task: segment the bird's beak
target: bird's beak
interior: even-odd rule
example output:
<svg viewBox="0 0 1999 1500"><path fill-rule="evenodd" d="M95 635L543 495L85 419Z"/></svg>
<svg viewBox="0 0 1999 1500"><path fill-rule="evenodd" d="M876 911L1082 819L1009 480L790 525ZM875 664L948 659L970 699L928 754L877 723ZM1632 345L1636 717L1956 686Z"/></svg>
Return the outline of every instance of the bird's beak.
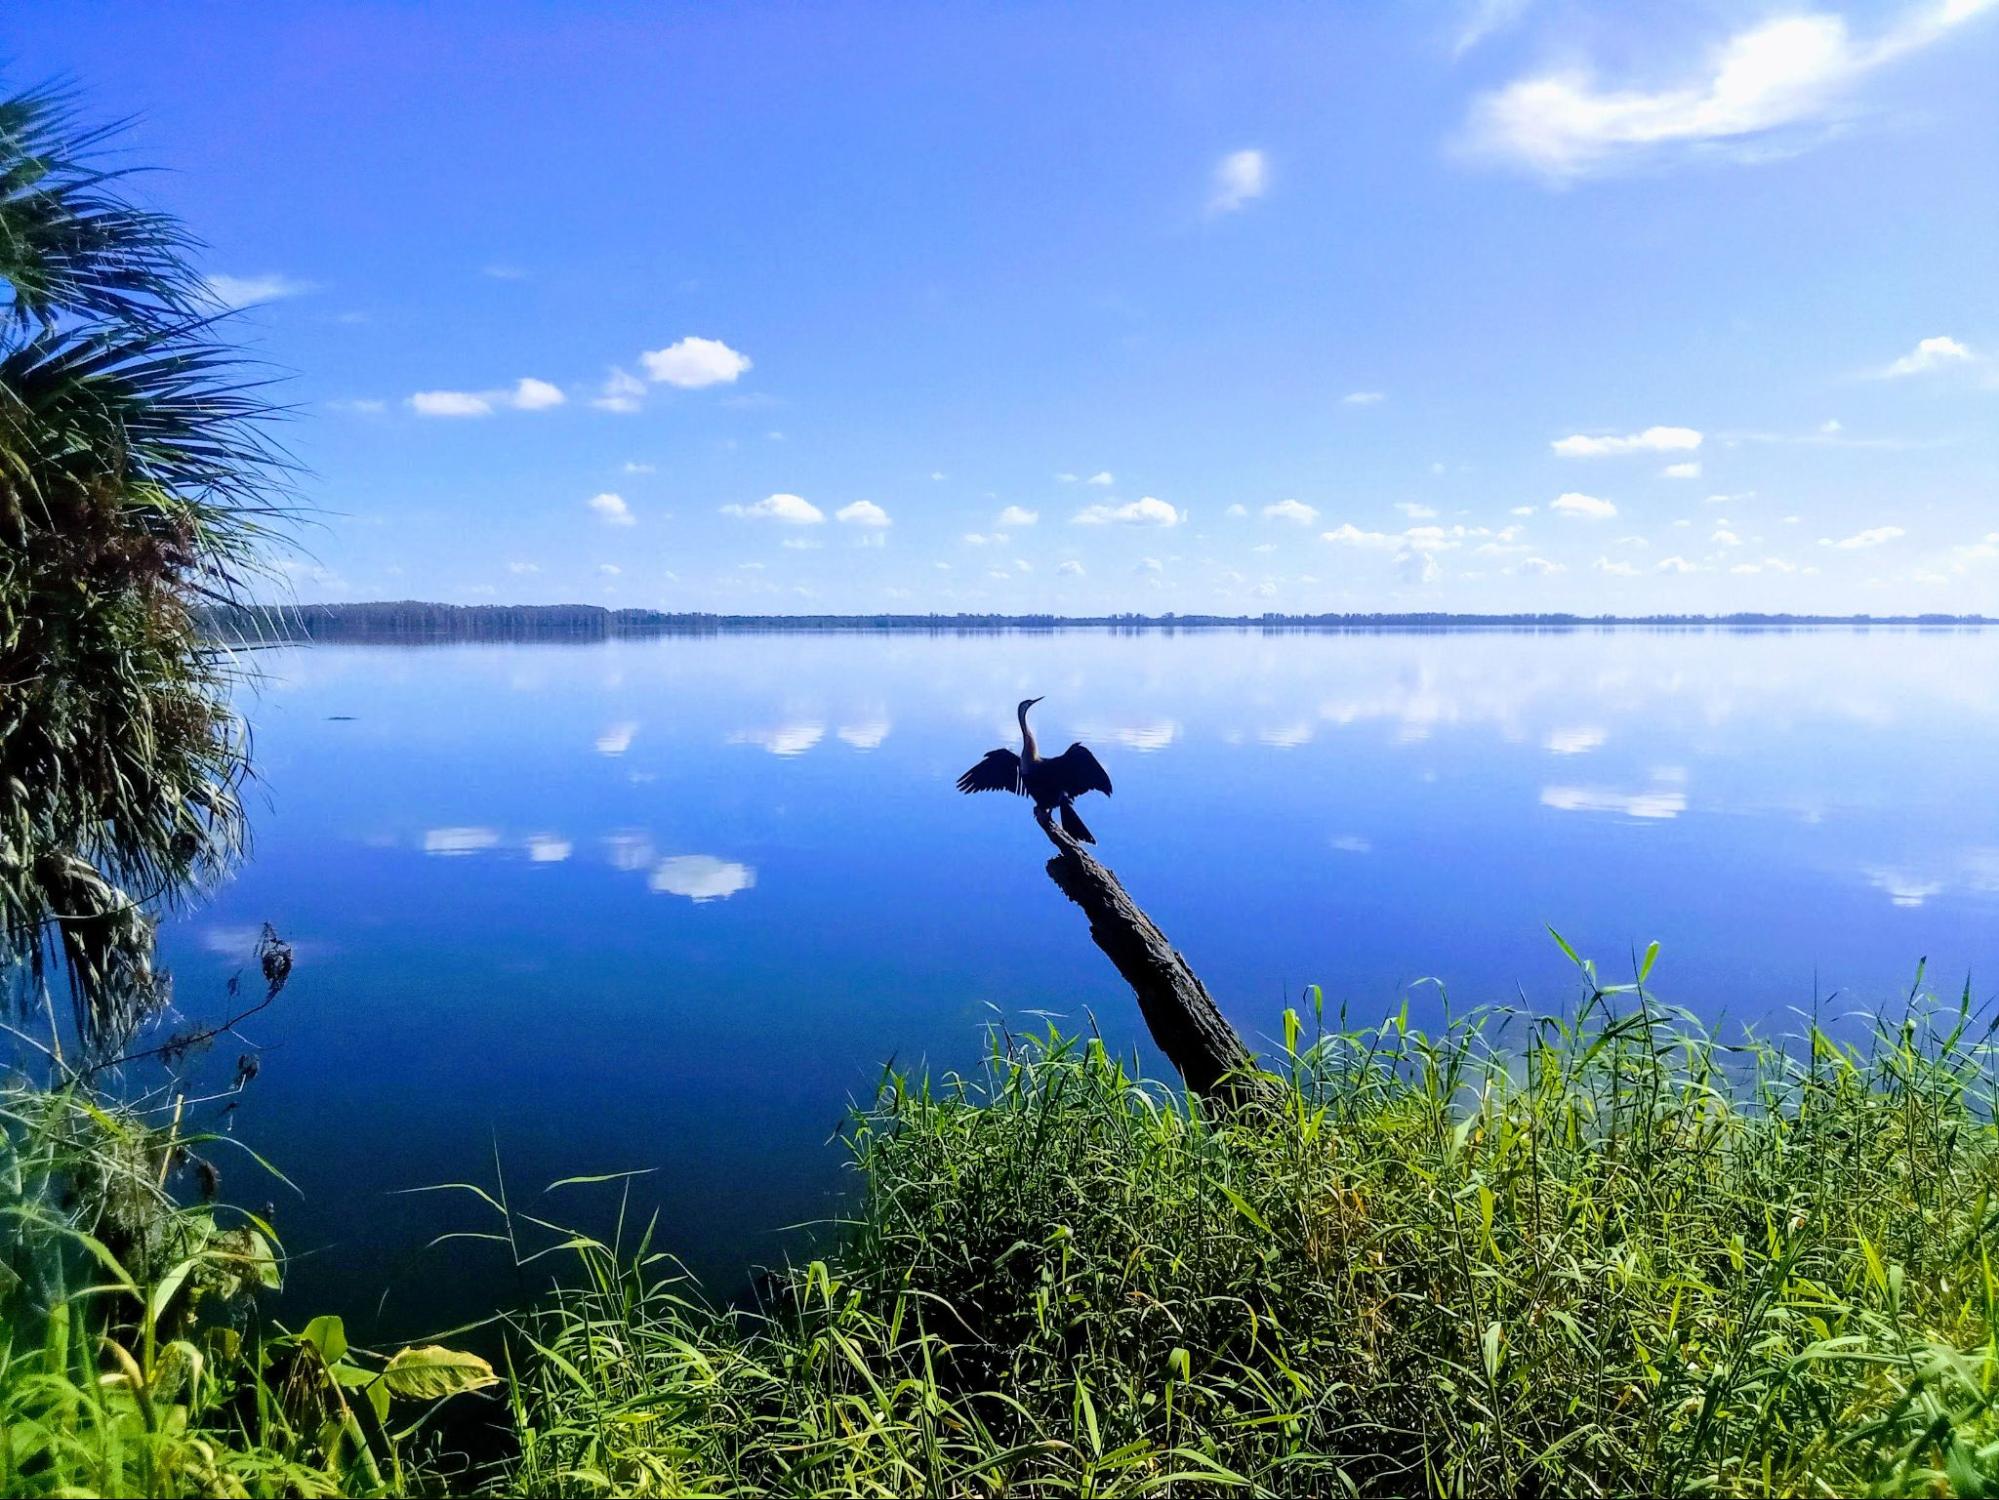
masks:
<svg viewBox="0 0 1999 1500"><path fill-rule="evenodd" d="M1027 701L1030 707L1044 700L1040 696Z"/></svg>

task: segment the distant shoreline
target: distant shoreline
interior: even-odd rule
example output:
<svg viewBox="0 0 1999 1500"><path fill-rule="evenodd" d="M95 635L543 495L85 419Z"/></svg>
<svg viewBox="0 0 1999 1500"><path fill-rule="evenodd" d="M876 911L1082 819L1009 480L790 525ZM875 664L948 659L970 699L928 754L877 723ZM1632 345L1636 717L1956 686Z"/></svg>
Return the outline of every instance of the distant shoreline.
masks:
<svg viewBox="0 0 1999 1500"><path fill-rule="evenodd" d="M237 643L524 641L590 641L680 635L819 632L960 634L1088 629L1140 632L1236 630L1267 633L1454 630L1707 629L1756 630L1828 627L1974 629L1999 623L1982 615L1829 615L1769 614L1592 616L1566 613L1481 614L1432 612L1224 615L1118 614L1092 616L978 614L748 615L607 608L588 605L451 605L413 600L342 604L222 606L203 610L199 623L211 638Z"/></svg>

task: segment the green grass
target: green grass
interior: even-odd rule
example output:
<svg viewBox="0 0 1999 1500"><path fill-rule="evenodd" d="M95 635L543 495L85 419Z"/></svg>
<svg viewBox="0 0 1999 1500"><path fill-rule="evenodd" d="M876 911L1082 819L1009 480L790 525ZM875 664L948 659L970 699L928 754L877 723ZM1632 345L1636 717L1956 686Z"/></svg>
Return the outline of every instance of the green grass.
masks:
<svg viewBox="0 0 1999 1500"><path fill-rule="evenodd" d="M859 1208L835 1254L776 1277L755 1312L711 1310L644 1238L633 1248L565 1235L552 1242L583 1274L520 1323L511 1395L522 1448L503 1488L534 1493L1002 1494L1655 1492L1736 1494L1989 1493L1999 1486L1999 1352L1995 1352L1993 1049L1963 1011L1919 1005L1856 1048L1813 1029L1792 1049L1746 1040L1732 1045L1631 987L1599 990L1569 1024L1485 1010L1427 1036L1404 1022L1319 1033L1315 1018L1287 1014L1277 1109L1219 1120L1081 1038L998 1038L982 1074L925 1087L892 1076L852 1132Z"/></svg>

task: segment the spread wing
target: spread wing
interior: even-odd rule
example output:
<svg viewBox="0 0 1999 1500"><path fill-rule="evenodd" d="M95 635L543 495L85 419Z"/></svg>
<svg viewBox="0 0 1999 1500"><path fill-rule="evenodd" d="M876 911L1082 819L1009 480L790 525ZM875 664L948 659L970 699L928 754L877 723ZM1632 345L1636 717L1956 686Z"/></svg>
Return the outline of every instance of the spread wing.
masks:
<svg viewBox="0 0 1999 1500"><path fill-rule="evenodd" d="M1087 747L1079 742L1073 744L1061 755L1050 759L1047 764L1055 773L1057 787L1072 798L1094 789L1111 796L1112 784L1101 764Z"/></svg>
<svg viewBox="0 0 1999 1500"><path fill-rule="evenodd" d="M1019 756L1013 750L1002 748L989 752L982 760L959 777L956 783L957 789L964 793L987 791L1008 791L1024 795Z"/></svg>

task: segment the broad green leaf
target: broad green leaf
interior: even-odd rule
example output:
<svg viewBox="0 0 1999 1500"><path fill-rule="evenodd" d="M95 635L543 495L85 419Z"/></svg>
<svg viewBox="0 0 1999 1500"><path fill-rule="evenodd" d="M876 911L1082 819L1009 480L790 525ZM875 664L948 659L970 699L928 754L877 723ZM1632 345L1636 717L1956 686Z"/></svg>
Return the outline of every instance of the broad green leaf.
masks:
<svg viewBox="0 0 1999 1500"><path fill-rule="evenodd" d="M432 1345L402 1349L391 1358L383 1371L382 1380L392 1394L413 1399L435 1400L461 1393L487 1388L497 1383L498 1378L488 1361L476 1355Z"/></svg>
<svg viewBox="0 0 1999 1500"><path fill-rule="evenodd" d="M300 1336L301 1340L314 1345L327 1365L335 1365L343 1358L349 1347L342 1320L339 1316L324 1315L311 1319Z"/></svg>

